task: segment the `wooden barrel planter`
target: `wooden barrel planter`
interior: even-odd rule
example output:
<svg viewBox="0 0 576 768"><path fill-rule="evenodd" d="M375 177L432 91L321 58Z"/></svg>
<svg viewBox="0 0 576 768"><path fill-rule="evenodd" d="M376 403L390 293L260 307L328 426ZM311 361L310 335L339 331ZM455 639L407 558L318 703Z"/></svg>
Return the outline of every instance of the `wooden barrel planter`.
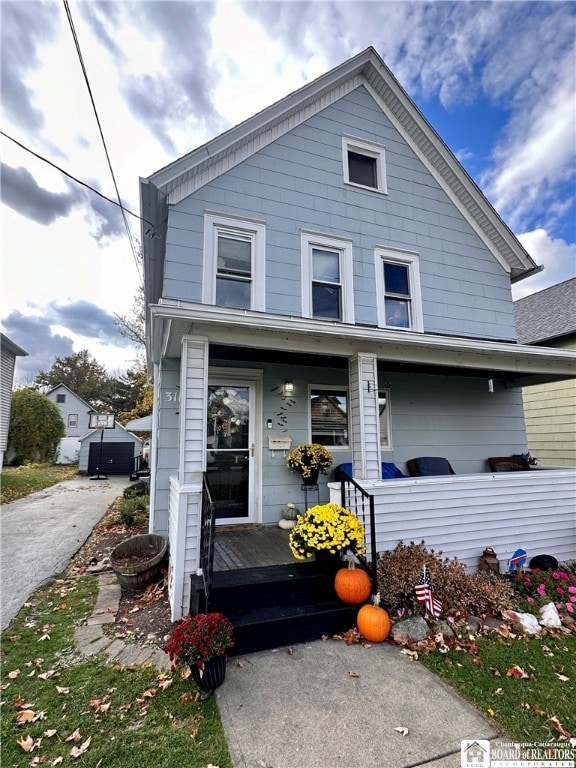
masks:
<svg viewBox="0 0 576 768"><path fill-rule="evenodd" d="M161 536L154 534L142 534L130 538L118 545L112 552L110 558L111 565L121 586L129 590L136 590L143 589L160 576L167 549L167 541Z"/></svg>

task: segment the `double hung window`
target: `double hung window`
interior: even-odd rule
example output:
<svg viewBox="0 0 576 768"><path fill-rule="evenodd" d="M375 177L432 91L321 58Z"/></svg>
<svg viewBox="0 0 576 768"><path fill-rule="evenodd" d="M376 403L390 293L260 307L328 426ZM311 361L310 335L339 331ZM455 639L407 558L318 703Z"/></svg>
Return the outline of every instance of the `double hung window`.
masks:
<svg viewBox="0 0 576 768"><path fill-rule="evenodd" d="M302 240L302 274L303 296L303 316L318 319L333 320L352 323L354 315L352 277L352 244L347 240L303 232L301 236Z"/></svg>
<svg viewBox="0 0 576 768"><path fill-rule="evenodd" d="M203 302L223 307L245 309L264 310L265 306L264 281L265 267L265 226L261 223L229 216L222 216L215 214L205 214Z"/></svg>
<svg viewBox="0 0 576 768"><path fill-rule="evenodd" d="M375 263L379 327L423 331L423 326L420 292L420 285L417 255L381 248L377 248Z"/></svg>

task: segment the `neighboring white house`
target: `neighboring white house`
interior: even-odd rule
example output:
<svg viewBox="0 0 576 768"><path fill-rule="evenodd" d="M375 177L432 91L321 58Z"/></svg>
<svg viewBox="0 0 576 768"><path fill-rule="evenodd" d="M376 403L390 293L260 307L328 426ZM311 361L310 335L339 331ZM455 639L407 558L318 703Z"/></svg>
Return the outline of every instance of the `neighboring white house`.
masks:
<svg viewBox="0 0 576 768"><path fill-rule="evenodd" d="M300 480L285 466L286 446L320 441L333 453L335 465L352 462L355 479L376 498L376 544L379 552L408 536L474 564L486 544L496 546L501 556L532 540L560 557L576 548L573 500L574 473L527 472L497 477L488 474L487 458L527 451L521 388L536 381L568 378L575 375L574 357L565 351L517 345L511 285L539 268L404 91L375 50L370 48L141 182L148 357L155 384L151 461L151 530L170 539L169 588L173 620L188 612L191 576L199 570L203 478L209 477L219 525L276 525L283 504L304 501ZM381 481L381 462L393 462L406 472L406 460L420 456L447 457L456 476ZM319 501L340 498L331 473L318 490Z"/></svg>
<svg viewBox="0 0 576 768"><path fill-rule="evenodd" d="M61 464L66 464L78 462L81 445L80 438L89 432L90 414L95 412L93 406L78 395L66 385L58 384L46 393L46 397L58 407L65 425L66 432L60 443L56 463Z"/></svg>
<svg viewBox="0 0 576 768"><path fill-rule="evenodd" d="M7 446L11 407L11 400L16 357L21 356L27 356L28 354L3 334L0 333L0 354L1 358L0 377L0 472L1 474L4 456Z"/></svg>

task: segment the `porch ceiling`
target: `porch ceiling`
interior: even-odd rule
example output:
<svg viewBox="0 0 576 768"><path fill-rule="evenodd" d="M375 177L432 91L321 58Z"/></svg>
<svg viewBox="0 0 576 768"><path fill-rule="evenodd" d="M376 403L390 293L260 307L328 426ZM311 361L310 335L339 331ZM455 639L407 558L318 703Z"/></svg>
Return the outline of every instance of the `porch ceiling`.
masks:
<svg viewBox="0 0 576 768"><path fill-rule="evenodd" d="M152 360L157 363L163 357L180 358L182 339L186 336L198 336L208 339L213 350L218 350L219 359L279 362L285 361L306 365L318 365L318 355L325 359L322 363L347 366L347 359L359 353L376 355L380 367L390 371L474 376L506 379L511 386L523 386L576 377L576 355L573 351L523 345L511 343L388 330L247 311L230 310L204 305L165 302L150 307L152 322Z"/></svg>

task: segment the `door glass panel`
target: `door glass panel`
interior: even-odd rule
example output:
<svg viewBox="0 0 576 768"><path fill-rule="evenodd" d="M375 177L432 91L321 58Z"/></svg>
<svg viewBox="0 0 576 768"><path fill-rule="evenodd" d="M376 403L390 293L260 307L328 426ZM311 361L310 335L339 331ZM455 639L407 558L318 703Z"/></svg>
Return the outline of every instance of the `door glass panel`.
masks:
<svg viewBox="0 0 576 768"><path fill-rule="evenodd" d="M249 516L249 473L250 447L249 443L250 389L245 386L226 386L210 385L208 389L207 446L207 475L218 519Z"/></svg>

